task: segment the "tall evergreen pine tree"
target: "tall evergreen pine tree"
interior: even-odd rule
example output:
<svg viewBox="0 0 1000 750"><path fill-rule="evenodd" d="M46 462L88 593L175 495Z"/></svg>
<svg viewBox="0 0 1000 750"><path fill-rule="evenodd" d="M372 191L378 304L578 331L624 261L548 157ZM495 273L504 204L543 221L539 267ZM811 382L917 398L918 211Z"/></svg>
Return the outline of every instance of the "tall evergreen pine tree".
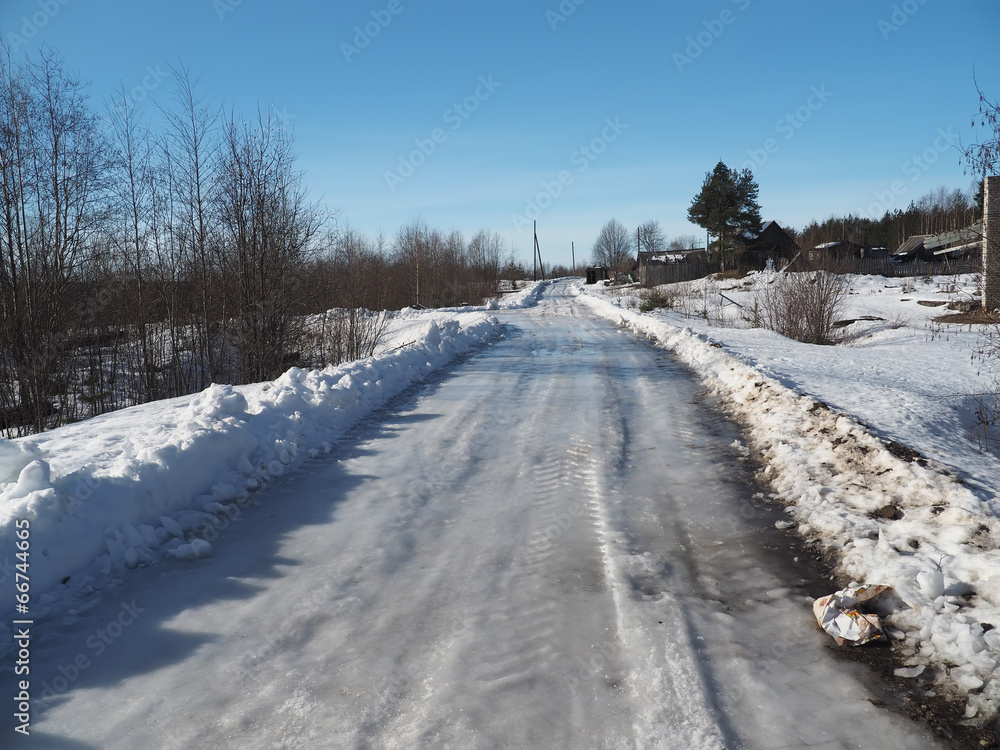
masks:
<svg viewBox="0 0 1000 750"><path fill-rule="evenodd" d="M721 270L725 272L727 264L733 265L745 247L762 229L760 207L757 201L759 189L749 168L739 172L729 169L721 160L711 172L707 174L701 190L694 199L688 211L688 220L709 231L709 235L716 238L715 251L709 250L713 258L719 261Z"/></svg>

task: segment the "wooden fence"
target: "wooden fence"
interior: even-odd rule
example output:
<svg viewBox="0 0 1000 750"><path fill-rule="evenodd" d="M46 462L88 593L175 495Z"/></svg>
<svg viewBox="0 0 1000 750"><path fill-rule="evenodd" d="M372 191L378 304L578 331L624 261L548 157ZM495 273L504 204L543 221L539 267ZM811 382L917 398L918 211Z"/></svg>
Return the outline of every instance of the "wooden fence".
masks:
<svg viewBox="0 0 1000 750"><path fill-rule="evenodd" d="M981 272L981 258L933 262L916 261L907 263L893 262L886 258L844 259L831 258L825 263L810 263L807 269L793 265L793 270L826 270L837 273L848 273L862 275L881 275L891 278L933 275L954 275ZM641 284L646 287L696 280L718 272L719 264L702 261L642 266L638 270L638 277ZM741 275L763 268L752 264L740 264L737 268Z"/></svg>

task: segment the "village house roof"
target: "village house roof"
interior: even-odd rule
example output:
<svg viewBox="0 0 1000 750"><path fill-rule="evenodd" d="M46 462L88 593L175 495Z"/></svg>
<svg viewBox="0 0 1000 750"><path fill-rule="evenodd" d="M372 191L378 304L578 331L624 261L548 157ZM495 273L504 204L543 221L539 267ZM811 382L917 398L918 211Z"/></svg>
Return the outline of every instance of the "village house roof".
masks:
<svg viewBox="0 0 1000 750"><path fill-rule="evenodd" d="M982 234L982 224L978 223L962 229L936 235L914 235L907 239L892 255L897 258L914 258L928 259L953 254L958 254L977 248L981 242Z"/></svg>
<svg viewBox="0 0 1000 750"><path fill-rule="evenodd" d="M794 238L775 221L769 221L762 229L755 239L748 243L746 249L746 257L762 264L766 260L787 260L800 253L800 249Z"/></svg>
<svg viewBox="0 0 1000 750"><path fill-rule="evenodd" d="M663 251L638 251L638 266L645 266L663 264L669 264L687 262L692 256L700 258L699 254L704 255L704 249L700 248L689 248L691 249Z"/></svg>

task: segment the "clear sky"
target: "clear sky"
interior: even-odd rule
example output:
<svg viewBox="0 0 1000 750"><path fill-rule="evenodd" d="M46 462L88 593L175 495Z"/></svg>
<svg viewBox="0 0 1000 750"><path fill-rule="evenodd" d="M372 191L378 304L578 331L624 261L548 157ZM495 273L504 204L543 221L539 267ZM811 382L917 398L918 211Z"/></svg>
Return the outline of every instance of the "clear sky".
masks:
<svg viewBox="0 0 1000 750"><path fill-rule="evenodd" d="M170 101L173 64L188 67L203 93L248 115L270 105L292 124L310 195L339 210L341 221L368 235L395 230L416 217L441 230L498 230L528 263L532 252L531 220L536 218L545 263L569 263L572 241L579 261L587 258L600 227L613 216L630 228L656 218L669 236L704 233L686 221L686 211L706 175L720 159L733 168L750 166L758 180L763 217L799 229L811 220L849 213L878 216L940 186L969 189L955 145L977 139L970 122L979 105L972 74L991 98L1000 97L1000 3L994 0L713 0L709 2L611 2L607 0L462 0L339 0L332 2L241 0L0 0L0 35L21 54L49 43L89 85L95 105L122 84L139 99Z"/></svg>

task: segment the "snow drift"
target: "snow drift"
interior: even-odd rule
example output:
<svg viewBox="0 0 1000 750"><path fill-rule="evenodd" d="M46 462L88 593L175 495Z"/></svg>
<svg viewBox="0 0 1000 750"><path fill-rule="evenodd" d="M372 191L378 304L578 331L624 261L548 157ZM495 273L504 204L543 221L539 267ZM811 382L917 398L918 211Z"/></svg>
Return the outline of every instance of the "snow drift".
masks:
<svg viewBox="0 0 1000 750"><path fill-rule="evenodd" d="M117 570L152 563L166 556L189 559L210 554L212 537L248 504L252 492L302 458L331 448L330 442L363 417L466 351L498 334L500 322L486 312L465 312L456 319L428 310L408 316L408 336L415 335L416 341L389 353L321 371L290 370L271 383L237 387L216 384L198 394L139 406L17 441L0 440L0 558L4 580L12 580L16 544L15 523L22 518L30 521L29 573L32 597L31 614L38 617L63 594L98 586ZM531 289L507 304L530 304L537 290ZM3 609L14 606L11 596Z"/></svg>

